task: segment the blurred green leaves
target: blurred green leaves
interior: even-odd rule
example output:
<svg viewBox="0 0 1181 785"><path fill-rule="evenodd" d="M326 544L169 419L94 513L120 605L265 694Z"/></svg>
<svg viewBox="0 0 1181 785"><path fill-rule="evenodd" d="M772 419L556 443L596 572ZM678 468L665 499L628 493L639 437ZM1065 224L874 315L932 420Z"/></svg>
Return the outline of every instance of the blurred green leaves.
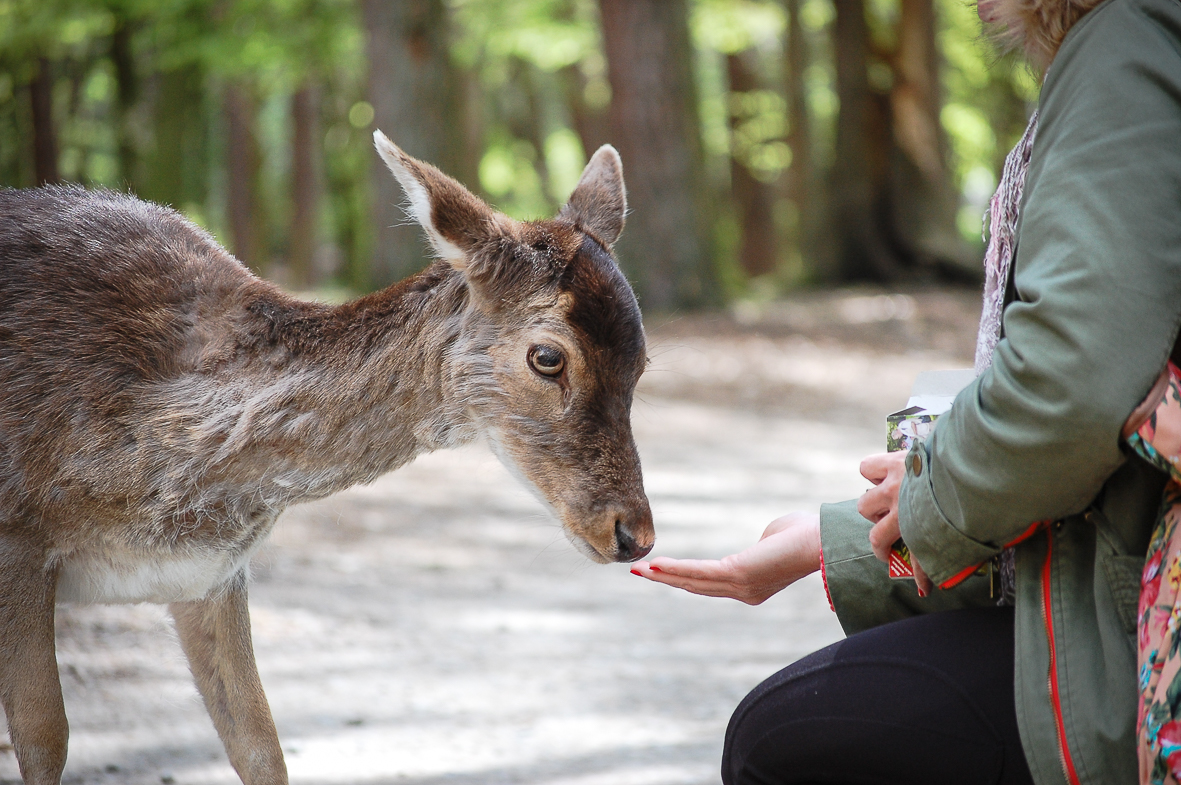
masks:
<svg viewBox="0 0 1181 785"><path fill-rule="evenodd" d="M318 154L322 157L322 223L330 253L340 258L338 272L363 267L370 221L373 105L366 94L366 34L356 0L0 0L0 183L32 185L28 86L44 63L53 69L52 97L63 177L89 184L133 189L170 201L219 234L226 224L225 122L219 97L226 84L240 85L252 96L262 157L260 193L273 207L265 219L270 254L283 254L291 155L290 99L301 86L316 85L319 98ZM611 93L596 0L449 0L452 60L464 79L466 136L472 149L471 184L511 216L531 219L553 213L567 197L593 147L605 141ZM712 199L727 204L732 158L765 184L778 183L800 155L822 172L830 167L838 105L829 36L835 12L831 0L802 0L799 15L810 53L803 74L811 130L809 150L791 150L785 79L787 5L779 0L690 0L690 25L697 75L697 111ZM1038 88L1037 77L1010 56L1001 56L983 36L972 5L962 0L936 0L943 105L939 117L947 138L949 172L959 199L957 227L964 238L979 243L980 219L1005 153L1020 135ZM880 92L891 89L890 53L900 0L870 0L866 12L874 48L869 79ZM724 61L736 53L750 57L761 79L757 89L731 92ZM719 266L725 268L733 225L717 225ZM777 209L787 227L796 213Z"/></svg>

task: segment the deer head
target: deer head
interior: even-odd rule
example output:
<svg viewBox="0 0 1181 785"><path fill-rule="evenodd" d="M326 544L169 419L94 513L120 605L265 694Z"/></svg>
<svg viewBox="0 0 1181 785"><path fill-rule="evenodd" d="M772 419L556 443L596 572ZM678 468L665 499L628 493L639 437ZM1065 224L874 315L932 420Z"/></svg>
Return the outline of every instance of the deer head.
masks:
<svg viewBox="0 0 1181 785"><path fill-rule="evenodd" d="M376 148L407 194L409 215L424 229L433 251L461 276L468 294L458 338L447 351L448 375L474 426L486 436L501 461L552 510L575 545L594 561L635 561L650 552L655 532L629 421L634 389L646 363L645 341L637 302L611 251L623 228L626 202L620 159L614 148L605 145L593 155L567 204L553 220L520 222L493 210L455 181L428 164L409 157L379 131L374 134Z"/></svg>

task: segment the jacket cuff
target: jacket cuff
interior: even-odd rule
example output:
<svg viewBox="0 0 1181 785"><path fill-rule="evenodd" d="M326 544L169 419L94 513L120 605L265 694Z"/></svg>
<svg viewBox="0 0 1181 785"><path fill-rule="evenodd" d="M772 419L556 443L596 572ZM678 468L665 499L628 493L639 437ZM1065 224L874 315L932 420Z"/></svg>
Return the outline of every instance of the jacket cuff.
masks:
<svg viewBox="0 0 1181 785"><path fill-rule="evenodd" d="M824 552L822 544L820 555L820 572L823 586L830 611L836 612L829 587L825 562Z"/></svg>
<svg viewBox="0 0 1181 785"><path fill-rule="evenodd" d="M830 604L846 634L851 634L893 619L891 613L881 606L887 604L891 588L886 565L875 558L870 547L868 533L872 524L858 513L856 499L846 502L822 505L820 511L822 552L821 557L824 572L825 588Z"/></svg>
<svg viewBox="0 0 1181 785"><path fill-rule="evenodd" d="M961 532L943 513L934 494L929 454L925 442L916 442L906 456L905 463L906 470L899 496L899 523L902 537L911 552L934 583L941 586L958 577L968 569L984 563L1000 552L999 548L975 540Z"/></svg>

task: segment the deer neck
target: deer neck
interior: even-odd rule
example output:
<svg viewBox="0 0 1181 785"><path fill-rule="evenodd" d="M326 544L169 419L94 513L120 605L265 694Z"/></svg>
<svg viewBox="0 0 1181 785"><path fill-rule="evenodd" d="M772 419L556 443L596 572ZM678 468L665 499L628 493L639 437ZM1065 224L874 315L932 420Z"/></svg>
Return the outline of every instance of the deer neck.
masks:
<svg viewBox="0 0 1181 785"><path fill-rule="evenodd" d="M459 274L438 262L423 273L380 292L337 307L300 303L268 288L248 304L244 344L237 354L248 359L243 366L225 369L235 416L221 417L223 437L212 465L224 467L222 474L274 489L288 503L324 496L355 484L368 482L425 452L470 441L476 435L460 380L465 375L456 365L480 324L468 307L467 289Z"/></svg>

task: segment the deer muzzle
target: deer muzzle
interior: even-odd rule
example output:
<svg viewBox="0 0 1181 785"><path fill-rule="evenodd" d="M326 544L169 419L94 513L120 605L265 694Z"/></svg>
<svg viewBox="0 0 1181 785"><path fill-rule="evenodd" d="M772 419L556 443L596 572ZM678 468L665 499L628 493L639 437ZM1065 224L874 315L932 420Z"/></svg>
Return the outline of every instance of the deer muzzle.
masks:
<svg viewBox="0 0 1181 785"><path fill-rule="evenodd" d="M634 505L610 504L593 514L581 526L573 527L571 534L585 543L587 555L599 562L631 562L641 559L651 551L655 542L655 535L650 508L646 500Z"/></svg>

